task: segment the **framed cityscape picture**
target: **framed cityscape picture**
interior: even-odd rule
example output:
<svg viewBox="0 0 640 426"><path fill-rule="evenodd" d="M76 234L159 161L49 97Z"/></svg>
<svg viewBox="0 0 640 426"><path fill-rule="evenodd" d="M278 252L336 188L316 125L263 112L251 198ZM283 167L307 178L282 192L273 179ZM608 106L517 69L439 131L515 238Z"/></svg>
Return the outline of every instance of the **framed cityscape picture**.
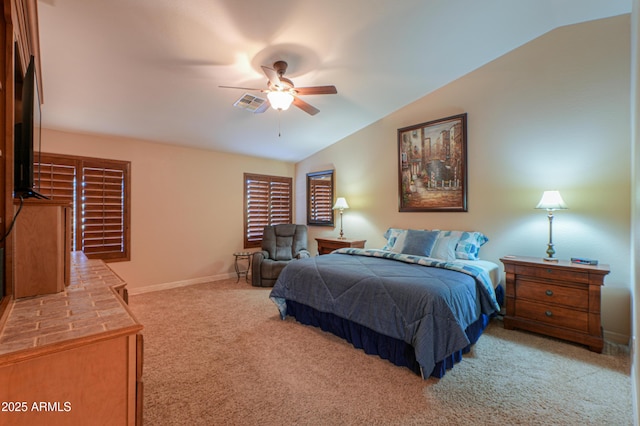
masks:
<svg viewBox="0 0 640 426"><path fill-rule="evenodd" d="M467 113L453 116L398 129L399 212L467 212Z"/></svg>

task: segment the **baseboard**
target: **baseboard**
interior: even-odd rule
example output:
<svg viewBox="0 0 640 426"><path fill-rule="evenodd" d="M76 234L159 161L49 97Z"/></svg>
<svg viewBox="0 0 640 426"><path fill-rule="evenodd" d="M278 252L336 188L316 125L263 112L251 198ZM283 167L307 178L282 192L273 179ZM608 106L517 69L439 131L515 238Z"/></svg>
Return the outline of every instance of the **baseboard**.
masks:
<svg viewBox="0 0 640 426"><path fill-rule="evenodd" d="M620 333L603 330L603 337L605 341L610 342L615 344L629 347L630 340L630 336Z"/></svg>
<svg viewBox="0 0 640 426"><path fill-rule="evenodd" d="M182 287L192 285L212 282L224 280L231 278L235 278L236 276L235 272L233 273L223 274L178 281L174 282L164 283L135 288L127 287L129 296L133 295L146 293Z"/></svg>

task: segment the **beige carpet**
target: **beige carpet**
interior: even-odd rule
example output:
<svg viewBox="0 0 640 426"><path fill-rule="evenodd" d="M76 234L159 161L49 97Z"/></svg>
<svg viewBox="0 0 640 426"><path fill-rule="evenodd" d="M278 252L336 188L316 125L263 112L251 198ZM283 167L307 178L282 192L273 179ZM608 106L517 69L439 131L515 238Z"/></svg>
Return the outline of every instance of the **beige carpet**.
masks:
<svg viewBox="0 0 640 426"><path fill-rule="evenodd" d="M441 379L423 380L408 370L354 348L345 341L313 327L301 325L290 318L281 322L275 305L268 299L269 289L254 288L242 281L228 280L130 296L130 307L145 327L144 390L144 425L373 425L475 424L492 425L632 425L630 365L628 355L608 345L606 354L595 354L580 346L523 332L503 330L501 321L494 320L471 352Z"/></svg>

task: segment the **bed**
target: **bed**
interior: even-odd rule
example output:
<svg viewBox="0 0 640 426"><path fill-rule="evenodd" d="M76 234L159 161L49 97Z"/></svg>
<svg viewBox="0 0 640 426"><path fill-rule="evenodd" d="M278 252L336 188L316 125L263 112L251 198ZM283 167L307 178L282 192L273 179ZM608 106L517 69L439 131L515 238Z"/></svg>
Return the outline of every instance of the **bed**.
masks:
<svg viewBox="0 0 640 426"><path fill-rule="evenodd" d="M478 339L491 318L500 308L495 288L499 282L498 265L477 259L479 248L487 239L483 236L473 243L478 247L464 247L461 237L469 234L447 231L426 231L400 230L406 232L401 241L390 236L383 249L366 249L346 248L337 250L330 254L295 261L284 267L269 296L277 307L283 320L288 314L301 323L316 326L343 338L367 353L377 355L398 365L407 367L424 378L431 376L443 377L446 371L454 366ZM443 243L448 248L442 251Z"/></svg>

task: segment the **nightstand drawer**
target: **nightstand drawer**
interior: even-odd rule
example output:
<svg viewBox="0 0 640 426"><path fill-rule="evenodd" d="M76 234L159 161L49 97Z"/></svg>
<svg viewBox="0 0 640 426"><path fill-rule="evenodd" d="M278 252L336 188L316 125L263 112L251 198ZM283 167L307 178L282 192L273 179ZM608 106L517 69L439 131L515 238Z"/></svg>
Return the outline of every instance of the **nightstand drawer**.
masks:
<svg viewBox="0 0 640 426"><path fill-rule="evenodd" d="M328 254L337 249L344 248L364 248L365 246L366 240L340 239L320 238L316 238L317 243L318 247L318 255Z"/></svg>
<svg viewBox="0 0 640 426"><path fill-rule="evenodd" d="M347 244L343 243L339 241L326 241L322 244L321 248L322 247L323 254L328 253L334 250L341 248L344 248L351 247Z"/></svg>
<svg viewBox="0 0 640 426"><path fill-rule="evenodd" d="M558 326L575 330L582 332L588 332L588 313L561 307L536 303L518 299L516 302L516 313L518 317L529 319L554 326Z"/></svg>
<svg viewBox="0 0 640 426"><path fill-rule="evenodd" d="M589 272L579 272L574 270L558 269L547 267L538 267L518 265L515 268L515 273L518 275L542 278L543 279L557 280L589 284Z"/></svg>
<svg viewBox="0 0 640 426"><path fill-rule="evenodd" d="M539 281L519 277L516 281L516 296L518 299L522 298L543 303L549 303L563 305L577 309L582 309L587 310L589 303L589 293L586 287L582 288L556 285Z"/></svg>

